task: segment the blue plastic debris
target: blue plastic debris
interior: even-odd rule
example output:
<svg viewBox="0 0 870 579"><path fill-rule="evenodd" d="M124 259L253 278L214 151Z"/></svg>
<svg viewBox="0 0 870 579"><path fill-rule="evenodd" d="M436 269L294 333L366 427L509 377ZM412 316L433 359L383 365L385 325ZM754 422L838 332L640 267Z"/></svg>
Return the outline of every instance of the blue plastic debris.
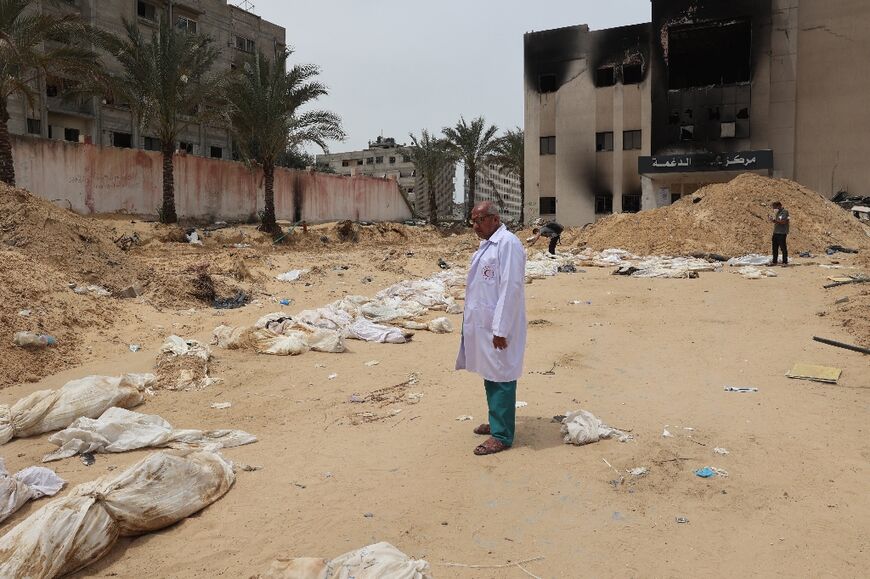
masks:
<svg viewBox="0 0 870 579"><path fill-rule="evenodd" d="M712 468L708 467L704 467L695 471L696 476L703 478L711 478L716 476L716 472Z"/></svg>

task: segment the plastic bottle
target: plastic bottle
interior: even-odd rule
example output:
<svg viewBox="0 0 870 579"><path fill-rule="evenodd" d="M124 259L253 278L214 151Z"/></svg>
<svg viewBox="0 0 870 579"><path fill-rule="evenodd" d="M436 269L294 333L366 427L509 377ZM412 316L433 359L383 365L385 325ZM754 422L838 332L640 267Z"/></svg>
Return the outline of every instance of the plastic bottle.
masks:
<svg viewBox="0 0 870 579"><path fill-rule="evenodd" d="M29 332L18 332L14 334L13 343L22 347L29 347L40 348L54 345L56 342L55 338L49 335L42 335Z"/></svg>

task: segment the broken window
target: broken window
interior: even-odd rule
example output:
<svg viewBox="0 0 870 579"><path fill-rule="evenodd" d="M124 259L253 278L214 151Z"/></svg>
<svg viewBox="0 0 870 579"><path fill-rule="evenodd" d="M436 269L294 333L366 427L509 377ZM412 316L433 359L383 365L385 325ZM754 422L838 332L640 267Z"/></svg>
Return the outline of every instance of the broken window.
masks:
<svg viewBox="0 0 870 579"><path fill-rule="evenodd" d="M27 123L27 133L31 134L35 134L37 135L41 134L41 119L27 118L26 125Z"/></svg>
<svg viewBox="0 0 870 579"><path fill-rule="evenodd" d="M641 211L641 194L635 193L631 194L624 194L622 197L622 211L628 213L635 213Z"/></svg>
<svg viewBox="0 0 870 579"><path fill-rule="evenodd" d="M680 127L680 141L690 141L694 140L694 125L684 125Z"/></svg>
<svg viewBox="0 0 870 579"><path fill-rule="evenodd" d="M111 135L112 142L112 146L124 148L132 148L132 134L128 133L118 132L112 132Z"/></svg>
<svg viewBox="0 0 870 579"><path fill-rule="evenodd" d="M394 156L390 156L389 159L389 164L395 164L396 160L396 157Z"/></svg>
<svg viewBox="0 0 870 579"><path fill-rule="evenodd" d="M701 25L675 26L668 29L668 88L672 90L715 85L725 85L751 81L751 23L747 20L734 21L705 23Z"/></svg>
<svg viewBox="0 0 870 579"><path fill-rule="evenodd" d="M546 137L540 137L540 155L556 155L556 136L548 136Z"/></svg>
<svg viewBox="0 0 870 579"><path fill-rule="evenodd" d="M610 66L599 68L596 72L596 87L607 87L615 85L615 68Z"/></svg>
<svg viewBox="0 0 870 579"><path fill-rule="evenodd" d="M642 147L642 134L641 130L632 130L623 132L623 150L640 150Z"/></svg>
<svg viewBox="0 0 870 579"><path fill-rule="evenodd" d="M211 146L210 149L210 157L218 159L222 159L223 155L223 147Z"/></svg>
<svg viewBox="0 0 870 579"><path fill-rule="evenodd" d="M556 74L544 74L539 76L539 92L543 93L547 93L556 92L557 88L556 83Z"/></svg>
<svg viewBox="0 0 870 579"><path fill-rule="evenodd" d="M255 52L256 48L254 41L238 34L235 38L235 46L237 49L247 53L251 53Z"/></svg>
<svg viewBox="0 0 870 579"><path fill-rule="evenodd" d="M157 9L155 5L149 3L142 0L137 0L137 13L138 17L149 21L156 22L157 20Z"/></svg>
<svg viewBox="0 0 870 579"><path fill-rule="evenodd" d="M675 203L680 200L681 196L681 194L679 193L671 193L671 204Z"/></svg>
<svg viewBox="0 0 870 579"><path fill-rule="evenodd" d="M178 150L189 154L193 154L194 150L194 144L191 142L179 141L178 146Z"/></svg>
<svg viewBox="0 0 870 579"><path fill-rule="evenodd" d="M749 108L747 107L741 107L738 111L736 115L737 120L738 119L749 119Z"/></svg>
<svg viewBox="0 0 870 579"><path fill-rule="evenodd" d="M342 160L341 165L343 167L348 167L349 165L349 160L345 159L346 160Z"/></svg>
<svg viewBox="0 0 870 579"><path fill-rule="evenodd" d="M144 138L143 147L145 150L154 151L159 151L161 148L159 139L153 137L145 136Z"/></svg>
<svg viewBox="0 0 870 579"><path fill-rule="evenodd" d="M556 215L556 197L540 197L539 202L539 213L542 215Z"/></svg>
<svg viewBox="0 0 870 579"><path fill-rule="evenodd" d="M80 130L73 128L64 128L64 140L72 142L79 142Z"/></svg>
<svg viewBox="0 0 870 579"><path fill-rule="evenodd" d="M613 211L613 195L610 193L602 193L600 194L596 194L595 199L595 214L611 214Z"/></svg>
<svg viewBox="0 0 870 579"><path fill-rule="evenodd" d="M623 65L622 70L622 76L623 84L638 84L642 82L643 78L642 64L630 64L628 65Z"/></svg>
<svg viewBox="0 0 870 579"><path fill-rule="evenodd" d="M62 79L55 77L48 77L46 80L46 97L58 97L61 90L62 84Z"/></svg>
<svg viewBox="0 0 870 579"><path fill-rule="evenodd" d="M596 133L596 151L598 152L613 151L613 131L609 132L600 132Z"/></svg>
<svg viewBox="0 0 870 579"><path fill-rule="evenodd" d="M197 21L187 17L183 16L179 16L176 22L176 27L181 30L187 32L195 34L197 31Z"/></svg>
<svg viewBox="0 0 870 579"><path fill-rule="evenodd" d="M375 158L375 163L378 164L382 164L383 162L383 156L379 156Z"/></svg>

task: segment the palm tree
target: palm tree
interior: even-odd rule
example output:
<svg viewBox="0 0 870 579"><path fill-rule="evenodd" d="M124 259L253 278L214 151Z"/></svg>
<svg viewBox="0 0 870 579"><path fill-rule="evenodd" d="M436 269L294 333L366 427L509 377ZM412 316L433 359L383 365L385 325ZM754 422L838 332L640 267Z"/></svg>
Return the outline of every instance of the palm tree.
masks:
<svg viewBox="0 0 870 579"><path fill-rule="evenodd" d="M231 103L231 121L242 156L247 162L259 164L263 168L265 193L264 208L260 229L269 233L277 230L274 202L274 171L276 163L288 151L299 151L304 144L313 143L328 153L327 141L345 139L340 117L332 112L319 110L300 112L300 108L328 93L323 84L311 80L321 72L316 65L296 65L287 71L287 61L291 51L285 50L276 51L273 62L261 53L244 65L242 73L233 79L228 88L228 98Z"/></svg>
<svg viewBox="0 0 870 579"><path fill-rule="evenodd" d="M429 207L429 223L435 225L437 220L436 181L438 177L450 163L454 162L455 158L449 144L446 139L433 138L427 130L423 129L419 141L412 133L410 137L412 142L408 149L409 155L417 170L425 180L427 186Z"/></svg>
<svg viewBox="0 0 870 579"><path fill-rule="evenodd" d="M515 129L506 131L504 135L497 139L494 149L488 161L506 173L516 175L520 182L520 199L521 203L519 220L522 225L524 221L524 133L522 129L518 127Z"/></svg>
<svg viewBox="0 0 870 579"><path fill-rule="evenodd" d="M476 181L478 167L483 164L493 151L495 146L495 136L498 130L493 124L487 127L485 119L481 116L476 118L468 125L463 116L454 127L443 127L443 133L454 156L463 161L465 168L465 176L468 181L468 194L466 200L466 213L469 218L475 203Z"/></svg>
<svg viewBox="0 0 870 579"><path fill-rule="evenodd" d="M101 68L98 57L91 44L99 36L75 14L55 15L44 13L38 9L36 0L0 0L0 180L10 185L15 185L15 177L12 150L8 128L9 115L8 108L9 99L16 94L22 95L31 107L35 106L38 94L38 79L49 73L73 79L83 85L99 79Z"/></svg>
<svg viewBox="0 0 870 579"><path fill-rule="evenodd" d="M165 14L160 20L158 33L145 37L137 25L124 21L127 37L115 40L110 49L123 68L123 74L112 82L113 97L129 105L140 128L153 127L160 143L163 160L163 196L160 219L164 224L177 222L174 193L173 158L178 137L188 125L204 123L221 116L226 73L209 73L219 54L210 37L202 34L194 34L175 28Z"/></svg>

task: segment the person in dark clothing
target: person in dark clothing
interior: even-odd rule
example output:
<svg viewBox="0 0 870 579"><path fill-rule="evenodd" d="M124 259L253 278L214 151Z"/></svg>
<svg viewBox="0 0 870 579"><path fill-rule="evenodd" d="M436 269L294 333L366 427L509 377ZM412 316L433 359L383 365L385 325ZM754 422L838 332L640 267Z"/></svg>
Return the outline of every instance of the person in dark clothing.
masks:
<svg viewBox="0 0 870 579"><path fill-rule="evenodd" d="M772 240L772 260L771 265L777 265L780 249L782 254L782 266L788 266L787 236L789 232L790 220L789 213L783 206L781 202L776 201L771 205L775 213L768 218L774 225Z"/></svg>
<svg viewBox="0 0 870 579"><path fill-rule="evenodd" d="M549 245L548 250L550 254L555 255L555 250L557 245L560 240L560 236L563 231L563 226L556 222L550 222L539 228L534 228L532 232L534 236L529 242L529 246L531 246L542 236L549 238Z"/></svg>

